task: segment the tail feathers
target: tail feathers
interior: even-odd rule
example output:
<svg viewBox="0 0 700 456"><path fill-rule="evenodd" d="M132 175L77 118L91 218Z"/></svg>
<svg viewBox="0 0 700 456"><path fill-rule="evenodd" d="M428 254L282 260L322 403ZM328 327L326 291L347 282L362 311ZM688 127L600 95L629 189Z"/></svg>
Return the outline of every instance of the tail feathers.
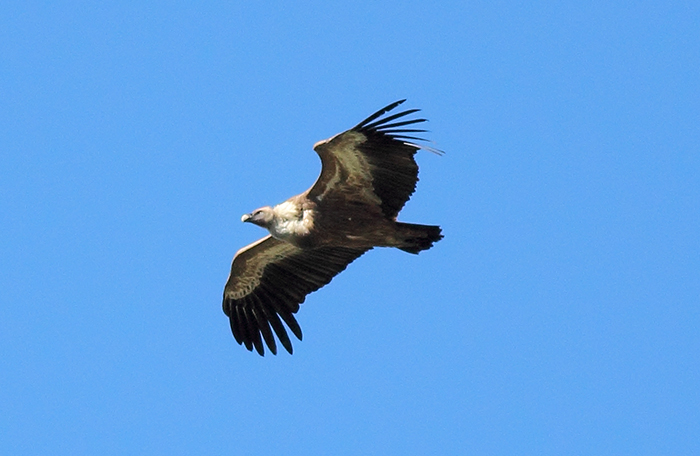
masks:
<svg viewBox="0 0 700 456"><path fill-rule="evenodd" d="M417 254L421 251L430 249L434 243L442 239L443 235L439 226L432 226L397 222L398 235L401 240L401 244L398 248L408 253Z"/></svg>

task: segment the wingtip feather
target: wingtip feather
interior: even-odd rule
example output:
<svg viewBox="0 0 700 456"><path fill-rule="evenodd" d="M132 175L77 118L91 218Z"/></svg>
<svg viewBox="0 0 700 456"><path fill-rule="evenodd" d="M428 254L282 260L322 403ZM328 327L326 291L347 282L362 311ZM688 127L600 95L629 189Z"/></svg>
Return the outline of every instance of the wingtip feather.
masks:
<svg viewBox="0 0 700 456"><path fill-rule="evenodd" d="M376 112L361 122L352 129L360 129L364 127L369 123L373 121L384 114L394 109L398 106L406 101L406 99L402 99L388 105L381 109Z"/></svg>

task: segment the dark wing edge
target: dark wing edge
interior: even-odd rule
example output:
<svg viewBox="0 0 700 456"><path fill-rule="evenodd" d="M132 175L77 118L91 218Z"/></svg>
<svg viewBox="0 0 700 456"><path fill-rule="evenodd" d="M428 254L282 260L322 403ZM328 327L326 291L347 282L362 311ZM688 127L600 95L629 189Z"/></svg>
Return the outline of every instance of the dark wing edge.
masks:
<svg viewBox="0 0 700 456"><path fill-rule="evenodd" d="M375 193L382 201L381 208L386 217L395 218L414 192L418 178L418 166L414 157L417 151L421 149L440 155L445 153L437 149L420 143L428 140L406 133L427 133L424 129L405 127L426 122L424 118L406 119L406 116L419 112L419 109L410 109L383 117L387 113L402 104L406 100L399 100L376 112L351 129L365 136L368 140L358 145L369 164L372 177L372 185Z"/></svg>
<svg viewBox="0 0 700 456"><path fill-rule="evenodd" d="M389 123L395 120L420 111L420 109L409 109L378 120L377 119L404 103L407 99L402 99L390 104L376 112L355 126L350 130L360 132L366 135L379 133L390 139L398 141L415 148L429 151L438 155L443 155L444 151L427 145L414 143L409 141L414 141L429 142L424 138L404 135L403 133L427 133L429 130L421 129L400 129L396 127L406 126L420 123L427 122L426 118L410 119L399 122Z"/></svg>
<svg viewBox="0 0 700 456"><path fill-rule="evenodd" d="M232 332L236 341L250 351L254 349L263 357L265 343L272 354L278 354L274 334L289 353L293 353L292 343L282 322L302 341L301 329L294 316L308 294L326 285L352 262L367 251L340 247L324 247L316 249L303 250L269 236L239 251L234 258L229 279L224 290L223 311L229 318Z"/></svg>

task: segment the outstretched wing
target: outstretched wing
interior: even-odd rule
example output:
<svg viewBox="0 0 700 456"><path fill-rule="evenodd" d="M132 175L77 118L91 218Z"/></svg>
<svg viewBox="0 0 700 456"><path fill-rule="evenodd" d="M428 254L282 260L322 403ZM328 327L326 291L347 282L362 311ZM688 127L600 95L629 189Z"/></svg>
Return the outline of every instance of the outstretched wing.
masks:
<svg viewBox="0 0 700 456"><path fill-rule="evenodd" d="M378 205L385 216L394 219L413 193L418 179L418 167L413 156L420 149L426 149L438 153L442 153L435 149L412 142L425 140L406 134L426 132L425 130L405 127L424 122L422 118L396 121L420 110L413 109L382 117L406 100L400 100L378 111L351 129L314 145L314 149L322 160L322 170L318 179L307 193L308 197L320 204L323 200L342 198L349 201L358 200Z"/></svg>
<svg viewBox="0 0 700 456"><path fill-rule="evenodd" d="M223 303L224 313L229 316L231 328L236 341L252 351L254 347L260 355L264 355L263 339L273 354L278 353L272 330L289 354L294 352L282 320L298 339L302 339L301 329L294 316L307 295L330 282L333 277L342 271L353 261L367 251L340 247L326 247L315 249L302 250L286 242L268 236L238 251L233 260L230 275L224 290Z"/></svg>

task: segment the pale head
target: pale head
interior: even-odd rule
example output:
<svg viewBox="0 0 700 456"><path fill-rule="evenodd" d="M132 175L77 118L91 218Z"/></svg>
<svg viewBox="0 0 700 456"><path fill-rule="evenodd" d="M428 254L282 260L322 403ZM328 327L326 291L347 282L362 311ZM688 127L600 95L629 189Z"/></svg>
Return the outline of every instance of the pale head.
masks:
<svg viewBox="0 0 700 456"><path fill-rule="evenodd" d="M266 206L255 210L249 214L244 214L241 218L241 222L249 222L264 228L268 228L274 219L274 213L272 207Z"/></svg>

